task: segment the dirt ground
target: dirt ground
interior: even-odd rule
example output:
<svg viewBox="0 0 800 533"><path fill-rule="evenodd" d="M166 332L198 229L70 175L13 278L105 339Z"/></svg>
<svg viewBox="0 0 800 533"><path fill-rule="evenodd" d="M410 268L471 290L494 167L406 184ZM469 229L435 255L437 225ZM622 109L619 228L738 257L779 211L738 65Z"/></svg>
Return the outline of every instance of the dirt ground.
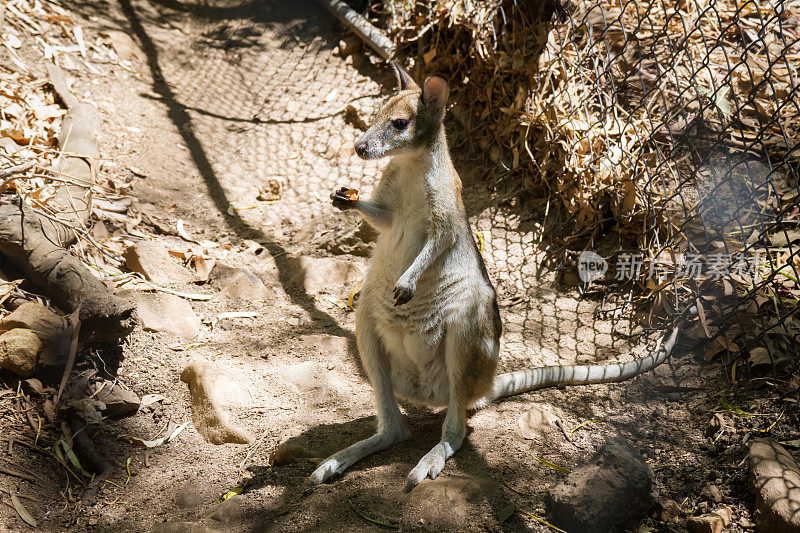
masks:
<svg viewBox="0 0 800 533"><path fill-rule="evenodd" d="M99 74L75 71L75 92L96 105L102 115L102 173L131 177L138 210L159 223L164 234L145 228L172 250L191 246L177 235L176 221L182 219L191 235L231 245L220 253L219 263L251 269L270 288L270 297L254 302L220 296L214 283L171 287L181 291L215 294L210 301L191 301L204 326L193 341L138 329L126 345L118 378L140 395L161 394L168 399L119 422L108 421L93 438L99 449L119 466L93 506L65 496L68 482L59 464L30 449L17 447L38 479L17 485L43 531L373 531L381 528L360 516L399 525L405 530L549 531L531 515L544 517L544 491L565 476L537 461L537 456L569 469L583 462L609 437L622 436L638 448L654 469L659 501L675 500L688 515L704 505L700 493L706 483L717 485L735 517L729 531L745 531L753 504L743 488L745 448L734 434L711 444L703 433L723 397L735 398L742 409L763 412L767 405L725 378L724 368L705 364L700 351L685 350L659 369L623 384L542 391L504 401L471 415L467 440L436 481L426 481L408 495L403 492L406 474L438 439L444 413L404 404L413 439L361 462L335 482L312 488L305 484L316 460L370 434L375 429L370 387L361 373L353 346L353 313L344 302L356 282L327 285L309 295L297 270L297 256L329 257L365 264L363 248L350 246L357 219L332 209L327 194L345 184L367 194L377 182L382 163L360 161L351 146L359 131L342 111L351 104L364 121L392 88L393 76L376 58L361 54L349 61L332 53L343 33L337 22L314 1L188 4L173 0L65 3L88 30L121 29L138 41L142 53L131 72L114 64L98 65ZM501 358L504 371L530 365L601 361L631 356L625 333L632 329L631 317L607 311L615 306L556 283L556 272L544 269L543 222L516 195L499 185L502 169L485 167L485 156L465 150L465 133L453 122L448 128L471 222L482 238L488 270L498 289L505 330ZM179 377L188 360L209 360L240 377L238 422L258 438L253 446L207 444L191 424L175 441L149 450L133 447L116 437L124 433L150 438L168 421L190 421L189 394ZM557 416L571 433L571 442L559 431L529 441L522 436L518 420L534 405ZM287 439L313 456L283 465L270 465L270 451ZM685 521L662 522L657 508L639 531L685 531ZM0 530L23 531L28 528L9 506L0 505ZM256 200L269 179L283 184L279 202ZM215 319L221 312L256 311L256 317ZM241 485L245 493L216 504L222 494ZM519 511L501 523L501 514L512 503Z"/></svg>

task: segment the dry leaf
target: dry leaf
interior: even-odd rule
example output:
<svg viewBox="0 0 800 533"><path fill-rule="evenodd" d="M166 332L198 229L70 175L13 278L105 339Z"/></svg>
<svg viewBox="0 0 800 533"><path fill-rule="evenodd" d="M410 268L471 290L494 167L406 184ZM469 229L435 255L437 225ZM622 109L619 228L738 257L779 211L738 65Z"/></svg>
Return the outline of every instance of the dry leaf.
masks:
<svg viewBox="0 0 800 533"><path fill-rule="evenodd" d="M36 528L38 525L37 521L31 516L27 510L19 500L13 490L10 490L9 493L13 507L23 521L32 527Z"/></svg>

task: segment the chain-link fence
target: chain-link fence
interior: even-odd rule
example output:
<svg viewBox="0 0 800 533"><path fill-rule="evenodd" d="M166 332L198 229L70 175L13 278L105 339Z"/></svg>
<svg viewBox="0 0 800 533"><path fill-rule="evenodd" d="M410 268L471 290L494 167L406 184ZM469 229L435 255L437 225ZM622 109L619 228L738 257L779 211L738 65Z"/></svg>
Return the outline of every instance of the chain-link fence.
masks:
<svg viewBox="0 0 800 533"><path fill-rule="evenodd" d="M800 1L688 0L684 2L656 2L597 0L568 3L474 2L460 0L430 3L385 2L372 8L378 19L422 71L441 71L453 80L458 102L453 111L481 151L507 170L505 178L520 183L534 199L547 199L539 215L550 218L550 260L583 289L633 288L627 303L643 303L651 323L672 319L690 304L699 303L700 317L688 336L703 341L707 358L723 353L751 367L797 361L800 231L798 176L800 172Z"/></svg>

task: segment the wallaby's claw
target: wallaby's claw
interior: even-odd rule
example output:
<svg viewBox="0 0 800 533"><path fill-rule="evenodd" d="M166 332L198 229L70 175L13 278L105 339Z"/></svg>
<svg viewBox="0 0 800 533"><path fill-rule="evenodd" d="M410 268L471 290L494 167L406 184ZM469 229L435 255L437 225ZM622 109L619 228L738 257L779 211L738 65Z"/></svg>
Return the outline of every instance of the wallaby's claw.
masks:
<svg viewBox="0 0 800 533"><path fill-rule="evenodd" d="M425 478L435 479L443 469L446 460L454 453L447 443L439 443L429 452L422 458L408 476L405 491L409 492Z"/></svg>
<svg viewBox="0 0 800 533"><path fill-rule="evenodd" d="M414 291L412 288L404 286L399 283L395 287L393 293L394 298L395 302L395 306L403 305L409 302L413 296Z"/></svg>
<svg viewBox="0 0 800 533"><path fill-rule="evenodd" d="M342 187L330 195L333 206L341 210L348 210L354 208L357 201L352 199L347 193L352 190L347 187Z"/></svg>

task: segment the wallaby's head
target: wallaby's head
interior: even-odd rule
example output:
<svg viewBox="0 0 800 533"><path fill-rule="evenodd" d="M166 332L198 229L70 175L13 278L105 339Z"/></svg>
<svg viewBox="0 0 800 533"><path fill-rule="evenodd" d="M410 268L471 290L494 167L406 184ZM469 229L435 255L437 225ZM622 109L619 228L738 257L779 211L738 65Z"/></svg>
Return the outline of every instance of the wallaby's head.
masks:
<svg viewBox="0 0 800 533"><path fill-rule="evenodd" d="M374 159L406 153L412 153L421 149L427 149L439 133L445 114L445 107L449 89L445 80L436 76L428 77L421 88L397 62L392 62L398 81L398 92L389 98L376 115L371 126L355 144L356 153L363 159Z"/></svg>

